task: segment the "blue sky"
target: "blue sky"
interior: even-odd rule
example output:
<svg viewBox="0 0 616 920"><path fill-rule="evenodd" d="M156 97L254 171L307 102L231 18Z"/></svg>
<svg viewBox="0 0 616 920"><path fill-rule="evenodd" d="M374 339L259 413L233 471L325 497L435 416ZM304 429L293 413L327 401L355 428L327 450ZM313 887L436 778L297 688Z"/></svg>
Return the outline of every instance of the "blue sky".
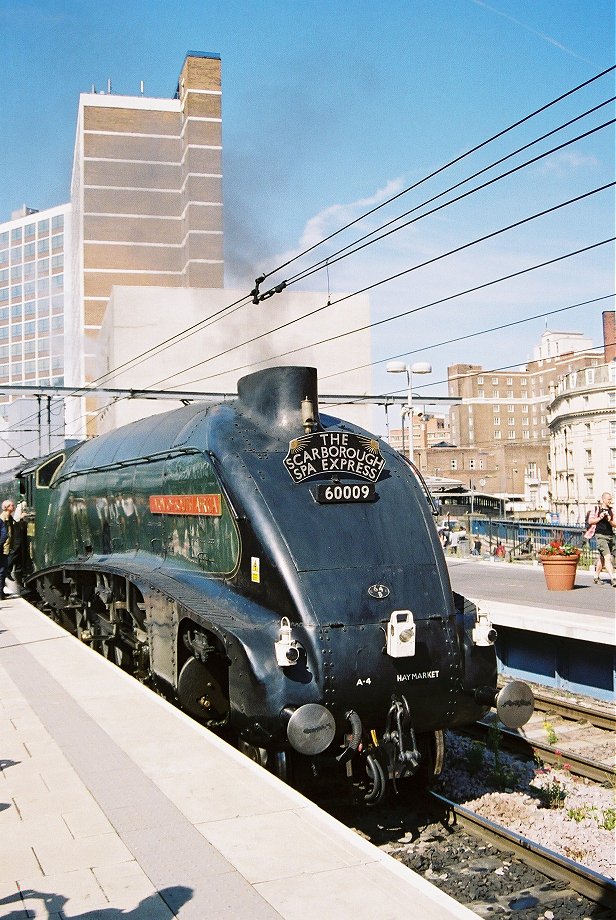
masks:
<svg viewBox="0 0 616 920"><path fill-rule="evenodd" d="M68 200L78 94L111 82L114 93L138 94L141 79L147 96L171 97L187 50L219 52L223 68L223 156L228 283L249 289L257 276L313 242L614 63L614 13L612 0L398 0L342 2L319 0L188 0L176 5L165 1L0 0L0 220L23 203L42 209ZM374 336L374 360L408 354L408 360L430 360L434 369L424 388L439 393L448 363L467 362L490 368L518 365L528 359L546 325L545 318L444 346L443 341L613 293L613 248L607 245L381 326ZM577 142L474 195L420 221L330 268L331 293L360 289L614 180L614 126ZM614 236L614 189L601 192L375 288L370 294L374 318L381 320ZM409 193L355 229L357 237L615 94L611 74ZM548 318L548 328L580 331L601 343L601 311L613 308L613 299ZM488 178L614 117L608 106L487 174ZM375 391L399 383L384 373L382 363L375 371ZM322 272L304 286L325 291L328 281ZM315 328L315 339L328 334L325 312ZM342 360L352 367L352 355L341 349ZM259 309L276 309L274 297Z"/></svg>

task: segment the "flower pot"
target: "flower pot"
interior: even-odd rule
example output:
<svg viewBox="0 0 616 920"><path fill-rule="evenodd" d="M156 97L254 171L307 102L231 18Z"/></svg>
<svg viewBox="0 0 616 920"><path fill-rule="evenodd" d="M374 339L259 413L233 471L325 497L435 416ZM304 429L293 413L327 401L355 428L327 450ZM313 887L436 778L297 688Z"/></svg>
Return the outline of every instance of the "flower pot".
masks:
<svg viewBox="0 0 616 920"><path fill-rule="evenodd" d="M553 555L540 556L540 557L548 590L559 591L572 590L575 583L575 579L579 556Z"/></svg>

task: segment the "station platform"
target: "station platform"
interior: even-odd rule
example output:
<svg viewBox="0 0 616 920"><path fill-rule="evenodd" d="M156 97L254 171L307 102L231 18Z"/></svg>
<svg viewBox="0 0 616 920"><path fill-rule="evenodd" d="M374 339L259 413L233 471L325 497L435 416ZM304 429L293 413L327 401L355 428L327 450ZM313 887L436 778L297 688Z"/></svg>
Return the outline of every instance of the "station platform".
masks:
<svg viewBox="0 0 616 920"><path fill-rule="evenodd" d="M541 565L464 558L446 557L452 588L471 600L489 614L498 634L496 645L500 673L505 677L517 678L610 702L616 702L616 590L607 582L596 585L590 572L578 570L574 590L557 592L547 590Z"/></svg>
<svg viewBox="0 0 616 920"><path fill-rule="evenodd" d="M175 916L187 920L393 920L444 920L477 916L343 825L61 629L20 597L0 603L0 918L27 918L99 920L166 920Z"/></svg>

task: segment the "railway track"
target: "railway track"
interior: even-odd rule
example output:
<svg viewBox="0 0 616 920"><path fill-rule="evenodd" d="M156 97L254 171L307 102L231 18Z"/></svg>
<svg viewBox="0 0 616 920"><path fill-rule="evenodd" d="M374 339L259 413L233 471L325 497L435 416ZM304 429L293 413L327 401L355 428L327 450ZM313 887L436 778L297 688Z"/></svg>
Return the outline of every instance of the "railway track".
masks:
<svg viewBox="0 0 616 920"><path fill-rule="evenodd" d="M459 733L489 745L491 733L498 724L500 747L516 756L528 759L540 759L545 765L560 766L565 763L572 774L598 783L615 785L616 776L616 718L607 706L557 698L533 688L535 696L535 713L523 730L515 731L504 728L491 713L485 719L465 728Z"/></svg>
<svg viewBox="0 0 616 920"><path fill-rule="evenodd" d="M457 804L437 793L431 791L432 798L447 812L450 822L458 823L464 829L501 850L505 850L514 854L528 865L549 878L563 882L571 889L596 904L613 911L616 907L616 882L552 850L546 848L524 836L499 825L489 820L464 806Z"/></svg>

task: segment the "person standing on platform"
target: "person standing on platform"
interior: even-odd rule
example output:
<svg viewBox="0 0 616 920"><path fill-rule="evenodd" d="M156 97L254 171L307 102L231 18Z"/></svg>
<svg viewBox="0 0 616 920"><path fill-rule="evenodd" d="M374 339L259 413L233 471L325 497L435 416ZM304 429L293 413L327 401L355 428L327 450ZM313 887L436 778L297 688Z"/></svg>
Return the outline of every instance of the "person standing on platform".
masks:
<svg viewBox="0 0 616 920"><path fill-rule="evenodd" d="M12 500L8 499L2 502L2 509L0 513L0 542L2 546L0 557L0 599L5 599L10 596L5 590L6 579L10 574L11 555L13 532L15 523L12 516L15 506Z"/></svg>
<svg viewBox="0 0 616 920"><path fill-rule="evenodd" d="M612 502L612 495L608 492L604 492L601 496L598 506L588 516L589 525L594 525L599 557L595 572L594 581L597 585L601 581L600 575L604 568L610 577L611 585L616 588L616 579L613 566L614 546L615 541L614 530L614 512Z"/></svg>

